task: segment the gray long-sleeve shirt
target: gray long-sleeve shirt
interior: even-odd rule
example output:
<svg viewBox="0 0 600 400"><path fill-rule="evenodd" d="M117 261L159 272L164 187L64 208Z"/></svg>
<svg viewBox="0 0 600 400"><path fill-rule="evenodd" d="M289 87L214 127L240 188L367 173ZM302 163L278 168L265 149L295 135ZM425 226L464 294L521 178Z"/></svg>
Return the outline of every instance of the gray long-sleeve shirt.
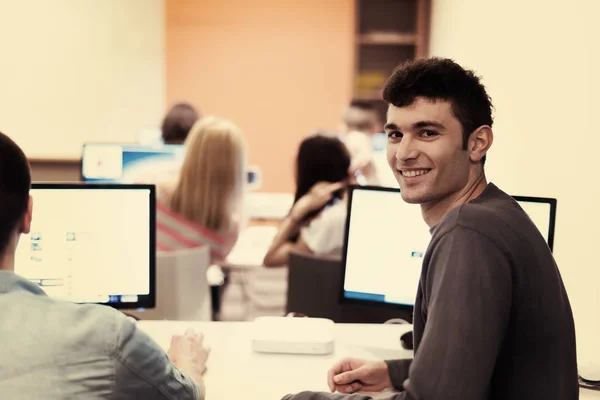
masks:
<svg viewBox="0 0 600 400"><path fill-rule="evenodd" d="M410 399L513 400L574 400L579 396L574 323L568 298L552 254L541 234L516 201L490 183L484 192L474 200L450 211L432 231L432 239L425 256L414 312L414 359L387 361L392 385L401 392L389 398L396 400ZM283 400L368 400L369 396L304 392L286 396Z"/></svg>

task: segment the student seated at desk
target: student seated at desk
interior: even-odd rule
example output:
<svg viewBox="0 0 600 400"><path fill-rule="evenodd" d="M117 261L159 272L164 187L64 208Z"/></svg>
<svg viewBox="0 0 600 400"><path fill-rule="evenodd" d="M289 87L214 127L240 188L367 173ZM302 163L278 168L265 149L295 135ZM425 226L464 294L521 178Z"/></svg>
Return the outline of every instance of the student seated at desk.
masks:
<svg viewBox="0 0 600 400"><path fill-rule="evenodd" d="M240 129L230 121L214 117L206 117L196 123L192 129L185 143L187 150L180 173L175 180L157 186L157 251L167 251L204 246L210 246L212 261L225 259L238 239L241 223L241 212L244 187L245 155L243 135Z"/></svg>
<svg viewBox="0 0 600 400"><path fill-rule="evenodd" d="M388 134L387 155L406 203L420 205L423 220L430 228L431 240L424 256L413 312L414 359L380 361L344 360L334 365L326 377L330 390L344 393L377 392L391 387L399 392L385 398L392 400L431 400L446 399L479 400L575 400L579 398L576 339L572 309L560 273L547 242L530 218L514 199L487 180L484 167L487 153L493 142L492 102L478 76L449 59L432 58L408 61L398 67L388 80L382 95L389 105L385 129ZM289 400L372 400L371 396L359 393L344 396L322 393L300 392L283 398ZM398 238L406 228L398 221ZM374 236L387 232L372 232Z"/></svg>
<svg viewBox="0 0 600 400"><path fill-rule="evenodd" d="M328 255L341 255L346 214L345 192L344 188L350 181L350 155L344 144L336 137L318 134L305 138L300 145L296 162L296 192L293 206L280 225L279 230L263 261L266 267L287 266L289 253L293 250Z"/></svg>
<svg viewBox="0 0 600 400"><path fill-rule="evenodd" d="M14 273L16 250L20 235L29 233L32 219L33 201L29 194L31 178L28 162L21 149L8 137L0 133L0 311L0 336L3 342L0 348L0 391L2 399L16 399L25 400L42 398L47 400L78 399L146 399L150 400L205 399L202 378L208 354L202 343L202 337L190 331L183 336L174 336L167 354L145 333L139 329L134 321L113 308L97 305L81 305L49 298L38 285Z"/></svg>

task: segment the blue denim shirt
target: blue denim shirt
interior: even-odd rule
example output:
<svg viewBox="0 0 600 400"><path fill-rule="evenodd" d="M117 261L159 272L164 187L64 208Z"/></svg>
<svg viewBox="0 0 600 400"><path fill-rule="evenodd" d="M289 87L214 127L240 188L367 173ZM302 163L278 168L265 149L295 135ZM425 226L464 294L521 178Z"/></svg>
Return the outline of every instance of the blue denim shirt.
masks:
<svg viewBox="0 0 600 400"><path fill-rule="evenodd" d="M170 361L166 353L146 334L138 329L135 322L118 311L106 306L94 305L80 305L48 298L38 286L11 272L0 271L0 398L25 400L34 399L143 399L147 400L204 399L204 390L176 368Z"/></svg>

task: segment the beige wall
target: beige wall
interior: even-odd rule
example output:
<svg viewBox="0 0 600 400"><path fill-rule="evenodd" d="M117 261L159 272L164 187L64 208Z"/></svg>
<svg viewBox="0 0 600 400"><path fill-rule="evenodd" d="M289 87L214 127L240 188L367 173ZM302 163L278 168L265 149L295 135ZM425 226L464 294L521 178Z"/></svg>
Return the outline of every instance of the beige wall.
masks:
<svg viewBox="0 0 600 400"><path fill-rule="evenodd" d="M167 103L188 98L205 111L234 119L248 134L251 161L263 166L264 190L291 190L292 156L300 138L317 127L335 128L341 107L351 95L353 9L351 0L304 1L301 8L280 0L257 0L251 4L241 0L167 1L167 30L163 33L163 5L161 0L69 0L41 1L0 2L0 36L6 39L0 49L0 129L14 136L31 157L76 157L82 140L133 140L141 127L156 124ZM600 191L595 175L600 144L596 120L600 89L598 44L600 3L594 0L552 1L538 0L432 0L431 54L451 57L482 74L496 107L495 140L487 166L488 177L512 195L550 196L558 199L555 253L574 308L581 360L600 359L600 262L596 253L600 215L597 209ZM73 167L42 169L33 172L39 180L76 179ZM163 56L163 35L168 45L166 62ZM163 95L165 61L167 96Z"/></svg>
<svg viewBox="0 0 600 400"><path fill-rule="evenodd" d="M319 128L337 129L343 107L351 98L352 84L354 16L354 0L304 0L299 2L287 0L170 0L166 3L167 89L167 102L171 103L181 100L190 100L205 114L213 114L232 119L244 130L249 144L249 162L261 167L263 174L262 191L293 191L293 163L298 143L303 137Z"/></svg>
<svg viewBox="0 0 600 400"><path fill-rule="evenodd" d="M597 124L600 86L600 61L599 52L600 24L595 20L600 13L600 3L595 0L554 1L540 0L433 0L431 51L432 55L449 56L482 75L495 105L495 142L489 154L487 170L488 177L510 194L558 197L555 255L568 290L575 313L580 362L584 363L593 358L600 360L600 260L598 253L600 214L598 207L600 196L597 174L600 140Z"/></svg>
<svg viewBox="0 0 600 400"><path fill-rule="evenodd" d="M81 146L84 141L134 141L141 129L156 126L165 109L164 40L164 0L21 0L0 2L0 124L0 130L11 136L22 146L29 157L77 159L81 154Z"/></svg>

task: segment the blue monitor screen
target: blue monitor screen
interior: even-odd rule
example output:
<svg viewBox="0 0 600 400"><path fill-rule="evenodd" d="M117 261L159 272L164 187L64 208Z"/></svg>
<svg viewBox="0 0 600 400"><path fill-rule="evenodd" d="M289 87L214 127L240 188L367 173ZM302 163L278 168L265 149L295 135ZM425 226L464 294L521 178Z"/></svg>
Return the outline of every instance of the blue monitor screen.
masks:
<svg viewBox="0 0 600 400"><path fill-rule="evenodd" d="M124 144L86 144L83 149L82 162L82 180L86 182L109 183L154 183L163 178L168 178L176 174L180 167L185 154L185 149L183 145L158 145L154 146L148 145Z"/></svg>
<svg viewBox="0 0 600 400"><path fill-rule="evenodd" d="M85 144L83 148L81 177L83 182L98 183L120 183L155 184L160 181L169 180L175 177L182 165L185 154L185 145L163 145L115 144L95 143L93 144ZM258 167L252 165L247 172L247 183L253 188L260 186L260 171Z"/></svg>

